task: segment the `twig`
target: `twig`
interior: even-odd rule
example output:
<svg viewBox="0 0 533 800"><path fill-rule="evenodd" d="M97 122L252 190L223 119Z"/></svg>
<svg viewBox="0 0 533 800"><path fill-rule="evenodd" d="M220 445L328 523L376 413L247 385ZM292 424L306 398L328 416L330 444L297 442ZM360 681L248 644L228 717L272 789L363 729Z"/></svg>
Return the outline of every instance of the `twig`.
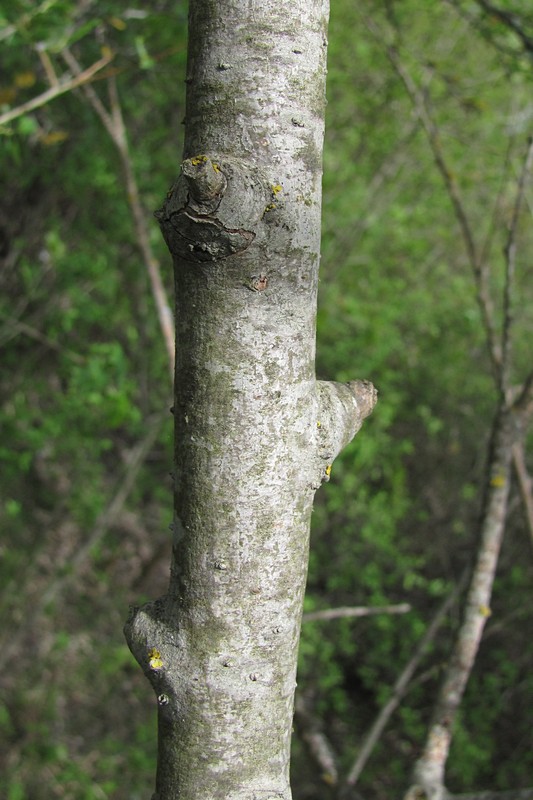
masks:
<svg viewBox="0 0 533 800"><path fill-rule="evenodd" d="M489 287L489 271L486 263L481 260L470 223L465 210L458 185L444 155L437 127L431 115L425 98L412 79L394 47L388 45L387 54L391 63L404 84L419 119L426 134L437 167L442 177L463 237L468 258L476 280L477 297L487 337L489 354L495 379L499 380L501 375L502 355L496 333L494 309Z"/></svg>
<svg viewBox="0 0 533 800"><path fill-rule="evenodd" d="M303 614L302 622L338 619L339 618L350 618L384 614L403 614L411 611L411 606L406 603L402 604L371 607L362 606L358 607L342 607L309 612Z"/></svg>
<svg viewBox="0 0 533 800"><path fill-rule="evenodd" d="M491 621L491 624L486 627L483 636L484 643L488 641L491 637L498 636L500 633L508 631L511 625L516 622L521 622L524 618L529 616L530 608L525 603L504 616L500 616L497 622Z"/></svg>
<svg viewBox="0 0 533 800"><path fill-rule="evenodd" d="M447 614L466 584L466 572L459 582L438 609L417 647L413 656L401 673L393 687L391 696L380 712L364 738L361 748L345 781L345 785L351 787L355 786L390 718L402 700L408 688L415 671L426 652L429 645L435 637Z"/></svg>
<svg viewBox="0 0 533 800"><path fill-rule="evenodd" d="M109 90L112 113L115 126L118 135L116 143L120 153L126 182L128 200L134 220L138 242L148 272L159 321L165 342L168 355L171 381L174 377L175 344L174 319L168 301L161 277L158 260L154 257L150 243L145 214L141 204L138 187L134 172L129 150L122 112L119 100L115 77L109 79Z"/></svg>
<svg viewBox="0 0 533 800"><path fill-rule="evenodd" d="M517 55L516 47L505 37L505 43L498 33L490 23L493 19L497 18L517 35L526 51L530 50L533 45L533 41L516 22L516 15L511 13L507 14L502 10L494 9L494 14L489 9L489 4L481 0L474 0L484 13L476 13L469 4L464 9L460 0L443 0L457 12L459 16L463 19L493 47L500 53L515 60ZM514 25L509 23L509 18L513 19Z"/></svg>
<svg viewBox="0 0 533 800"><path fill-rule="evenodd" d="M311 755L320 768L322 780L329 785L336 785L338 780L337 757L330 742L321 729L319 722L309 710L304 698L297 693L295 705L295 721L301 737L309 749Z"/></svg>
<svg viewBox="0 0 533 800"><path fill-rule="evenodd" d="M142 206L128 145L127 136L115 79L113 75L109 80L109 93L111 112L106 109L92 86L83 86L84 94L109 134L119 153L126 184L128 202L134 222L135 234L148 274L160 325L168 355L170 374L173 381L174 371L175 347L173 316L160 275L159 264L153 253L150 243L145 213ZM80 73L81 67L71 52L66 47L61 54L68 66L76 73Z"/></svg>
<svg viewBox="0 0 533 800"><path fill-rule="evenodd" d="M37 53L47 77L49 83L51 87L55 87L59 85L59 80L58 78L51 60L44 46L37 45L36 49Z"/></svg>
<svg viewBox="0 0 533 800"><path fill-rule="evenodd" d="M44 105L59 96L65 93L85 84L100 70L109 64L113 57L112 53L103 57L86 70L81 71L72 78L64 80L60 82L36 97L17 107L0 115L0 125L4 125L19 117L32 111Z"/></svg>
<svg viewBox="0 0 533 800"><path fill-rule="evenodd" d="M410 120L405 131L395 144L394 150L388 152L370 180L366 188L366 197L364 207L364 212L354 224L343 231L338 231L334 239L336 251L345 252L348 247L356 248L358 240L367 228L372 215L381 213L380 208L376 209L377 203L380 198L380 190L387 185L394 188L394 192L399 192L400 181L395 180L405 166L407 159L404 151L405 147L418 132L418 124L416 120ZM343 260L332 256L328 264L328 278L333 281L340 269ZM342 187L337 187L337 191L342 191Z"/></svg>

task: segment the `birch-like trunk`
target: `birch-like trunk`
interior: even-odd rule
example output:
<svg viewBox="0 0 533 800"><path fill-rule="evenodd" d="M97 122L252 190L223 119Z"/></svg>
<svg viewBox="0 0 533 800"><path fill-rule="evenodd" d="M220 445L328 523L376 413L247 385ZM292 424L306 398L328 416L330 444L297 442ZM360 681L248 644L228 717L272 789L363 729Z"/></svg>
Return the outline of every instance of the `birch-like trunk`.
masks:
<svg viewBox="0 0 533 800"><path fill-rule="evenodd" d="M321 184L328 13L327 0L302 0L279 4L268 0L190 0L185 149L181 172L157 217L174 260L176 306L175 439L175 498L173 558L168 594L132 612L125 628L129 646L154 688L159 706L159 752L155 795L158 800L290 800L289 759L298 642L307 567L310 518L315 490L328 478L333 459L358 430L376 402L373 386L360 380L345 385L315 381L315 318L320 246Z"/></svg>
<svg viewBox="0 0 533 800"><path fill-rule="evenodd" d="M533 381L530 376L530 383L525 385L512 403L503 397L495 420L489 457L488 483L486 487L482 513L480 539L476 562L473 569L462 622L455 641L437 700L422 754L415 767L412 784L404 796L404 800L450 800L452 796L445 787L445 769L452 740L454 724L477 656L486 622L491 613L490 606L494 581L507 517L513 450L516 443L523 444L533 410Z"/></svg>

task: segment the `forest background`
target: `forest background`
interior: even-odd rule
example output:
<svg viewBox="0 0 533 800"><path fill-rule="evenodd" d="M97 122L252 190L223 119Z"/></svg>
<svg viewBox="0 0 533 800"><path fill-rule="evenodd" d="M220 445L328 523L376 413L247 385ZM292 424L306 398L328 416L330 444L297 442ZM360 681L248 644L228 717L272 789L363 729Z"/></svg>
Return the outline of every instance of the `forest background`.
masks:
<svg viewBox="0 0 533 800"><path fill-rule="evenodd" d="M159 595L166 589L170 550L172 432L166 294L172 296L171 262L152 212L159 207L180 166L187 24L186 3L159 1L145 8L114 2L46 0L40 3L13 2L0 13L0 166L3 188L0 209L1 638L0 738L7 743L0 765L7 800L147 798L151 790L156 755L155 702L121 635L128 605ZM533 131L533 15L526 2L379 0L332 0L317 370L320 379L369 378L379 388L379 404L355 442L341 454L315 505L306 614L332 608L410 604L408 613L303 620L292 776L295 800L333 798L422 636L475 554L488 444L496 401L475 275L453 193L486 265L496 325L505 273L505 249L529 137ZM532 515L525 503L531 447L512 491L490 618L461 709L446 776L452 791L529 787L533 773ZM427 723L460 617L460 603L454 603L440 626L404 695L365 764L354 797L387 800L399 794L423 745ZM533 323L533 188L529 180L515 234L514 370L517 382L530 370Z"/></svg>

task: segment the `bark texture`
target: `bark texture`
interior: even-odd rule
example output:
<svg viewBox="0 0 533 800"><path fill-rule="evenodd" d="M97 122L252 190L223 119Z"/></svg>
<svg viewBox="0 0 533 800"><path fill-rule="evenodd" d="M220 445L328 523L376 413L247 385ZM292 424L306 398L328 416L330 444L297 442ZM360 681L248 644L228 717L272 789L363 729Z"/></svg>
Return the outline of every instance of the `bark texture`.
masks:
<svg viewBox="0 0 533 800"><path fill-rule="evenodd" d="M310 518L314 492L329 475L334 457L359 429L376 402L375 388L364 380L341 384L315 381L315 317L320 245L321 173L325 89L328 9L325 0L285 3L238 0L191 0L185 147L181 172L157 217L174 260L176 303L175 448L175 504L171 577L166 596L132 611L125 628L129 646L155 689L159 706L159 752L155 799L163 800L290 800L289 759L298 642L307 567Z"/></svg>

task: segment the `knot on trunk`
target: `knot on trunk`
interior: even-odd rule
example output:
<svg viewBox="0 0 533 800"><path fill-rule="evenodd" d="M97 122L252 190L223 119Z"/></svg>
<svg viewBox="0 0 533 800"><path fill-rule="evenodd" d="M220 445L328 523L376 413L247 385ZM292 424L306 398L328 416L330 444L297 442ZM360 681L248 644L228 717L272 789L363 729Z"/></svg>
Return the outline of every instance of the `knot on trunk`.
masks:
<svg viewBox="0 0 533 800"><path fill-rule="evenodd" d="M222 156L209 156L201 154L185 160L182 164L179 177L169 192L161 209L154 214L159 222L166 242L172 255L187 261L200 263L217 261L247 249L256 237L257 228L271 200L273 188L258 169L240 161Z"/></svg>

